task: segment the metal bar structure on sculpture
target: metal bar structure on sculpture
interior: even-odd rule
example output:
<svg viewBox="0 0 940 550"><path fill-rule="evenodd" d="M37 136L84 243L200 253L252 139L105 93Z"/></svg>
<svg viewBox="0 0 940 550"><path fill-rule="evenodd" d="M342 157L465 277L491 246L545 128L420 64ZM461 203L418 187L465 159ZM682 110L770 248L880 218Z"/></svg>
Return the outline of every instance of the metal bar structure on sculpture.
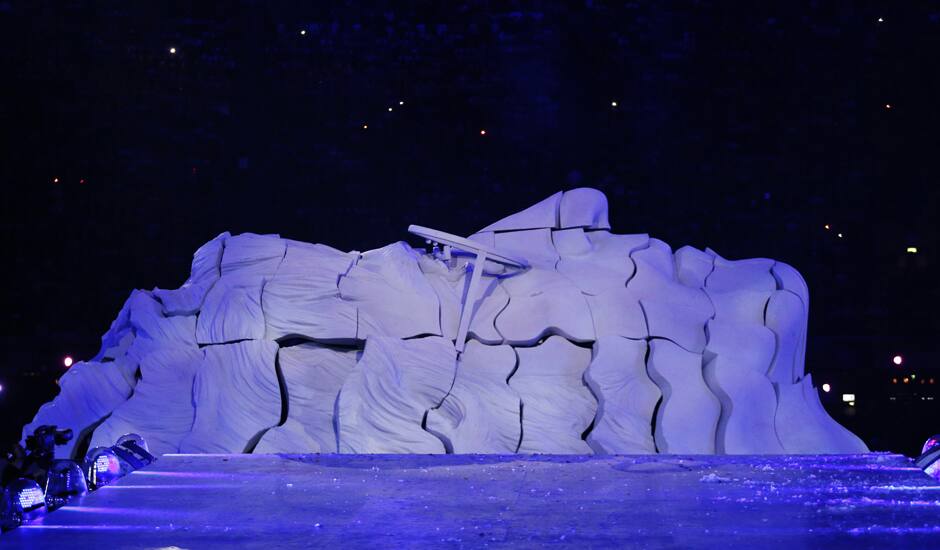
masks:
<svg viewBox="0 0 940 550"><path fill-rule="evenodd" d="M459 236L416 225L410 225L407 231L436 243L440 243L474 255L473 267L469 286L462 302L459 326L455 342L455 348L459 354L463 352L473 312L473 306L476 302L479 289L479 283L485 268L485 262L489 260L506 266L523 270L527 268L529 264L524 258L515 257L498 251L491 247Z"/></svg>

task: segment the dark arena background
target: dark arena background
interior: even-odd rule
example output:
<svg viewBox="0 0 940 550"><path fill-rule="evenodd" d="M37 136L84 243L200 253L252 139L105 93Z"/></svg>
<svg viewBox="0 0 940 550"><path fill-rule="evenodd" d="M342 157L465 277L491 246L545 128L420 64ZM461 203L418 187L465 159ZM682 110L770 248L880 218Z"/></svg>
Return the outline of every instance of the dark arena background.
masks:
<svg viewBox="0 0 940 550"><path fill-rule="evenodd" d="M735 2L259 2L0 1L2 238L5 266L0 353L0 442L4 448L20 440L22 427L58 392L56 381L73 361L90 359L132 288L175 288L186 278L194 250L223 231L269 233L349 250L369 250L399 240L422 244L405 230L411 222L466 236L561 189L592 186L608 195L614 232L650 234L676 246L712 247L727 258L773 257L798 268L809 285L811 300L806 363L830 415L873 449L917 457L926 438L940 431L938 246L940 89L940 2L795 2L744 6Z"/></svg>

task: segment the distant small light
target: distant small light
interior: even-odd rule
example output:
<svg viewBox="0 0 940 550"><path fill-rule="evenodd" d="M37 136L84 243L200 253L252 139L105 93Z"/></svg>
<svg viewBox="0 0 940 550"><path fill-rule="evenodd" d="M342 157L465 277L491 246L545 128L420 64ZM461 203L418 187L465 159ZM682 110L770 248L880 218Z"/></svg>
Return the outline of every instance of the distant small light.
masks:
<svg viewBox="0 0 940 550"><path fill-rule="evenodd" d="M822 390L827 393L831 391L831 388L830 384L826 383L825 382L822 386Z"/></svg>
<svg viewBox="0 0 940 550"><path fill-rule="evenodd" d="M306 30L304 29L303 28L300 32L300 33L302 36L306 34Z"/></svg>
<svg viewBox="0 0 940 550"><path fill-rule="evenodd" d="M837 236L839 238L843 238L843 234L842 233L838 233Z"/></svg>
<svg viewBox="0 0 940 550"><path fill-rule="evenodd" d="M363 124L362 127L364 129L368 129L368 125L367 124Z"/></svg>
<svg viewBox="0 0 940 550"><path fill-rule="evenodd" d="M73 359L71 356L67 356L63 359L63 363L66 368L72 367L73 363Z"/></svg>
<svg viewBox="0 0 940 550"><path fill-rule="evenodd" d="M881 23L885 21L884 20L882 17L879 17L877 20L877 22Z"/></svg>
<svg viewBox="0 0 940 550"><path fill-rule="evenodd" d="M399 105L402 106L400 105L404 105L404 101L399 101Z"/></svg>
<svg viewBox="0 0 940 550"><path fill-rule="evenodd" d="M828 230L832 229L831 228L829 224L825 224L824 227L824 229Z"/></svg>
<svg viewBox="0 0 940 550"><path fill-rule="evenodd" d="M892 105L890 104L885 104L885 109L889 110L892 109Z"/></svg>
<svg viewBox="0 0 940 550"><path fill-rule="evenodd" d="M80 184L84 184L85 183L85 179L83 178L82 177L79 181Z"/></svg>
<svg viewBox="0 0 940 550"><path fill-rule="evenodd" d="M171 47L170 49L169 47L169 52L171 55L176 54L177 51L175 47Z"/></svg>
<svg viewBox="0 0 940 550"><path fill-rule="evenodd" d="M616 108L618 105L619 104L615 101L612 101L611 104L611 106Z"/></svg>
<svg viewBox="0 0 940 550"><path fill-rule="evenodd" d="M918 251L917 247L907 247L906 250L907 253L913 254L917 254L919 252Z"/></svg>
<svg viewBox="0 0 940 550"><path fill-rule="evenodd" d="M480 130L480 135L486 135L486 130L484 129L482 130Z"/></svg>
<svg viewBox="0 0 940 550"><path fill-rule="evenodd" d="M849 400L848 405L851 407L855 407L855 401L850 401Z"/></svg>
<svg viewBox="0 0 940 550"><path fill-rule="evenodd" d="M904 384L908 384L910 382L910 378L906 377L902 379Z"/></svg>
<svg viewBox="0 0 940 550"><path fill-rule="evenodd" d="M893 364L897 365L901 365L903 362L903 357L900 355L895 355L892 359Z"/></svg>
<svg viewBox="0 0 940 550"><path fill-rule="evenodd" d="M391 112L393 111L393 108L392 107L388 107L388 111Z"/></svg>
<svg viewBox="0 0 940 550"><path fill-rule="evenodd" d="M854 402L856 398L855 394L849 393L845 394L842 394L842 401L847 403L850 402Z"/></svg>
<svg viewBox="0 0 940 550"><path fill-rule="evenodd" d="M3 390L3 387L1 383L0 385L0 392L4 391Z"/></svg>
<svg viewBox="0 0 940 550"><path fill-rule="evenodd" d="M929 384L935 384L935 380L934 378L930 378L929 380Z"/></svg>
<svg viewBox="0 0 940 550"><path fill-rule="evenodd" d="M57 184L58 182L59 184L59 179L58 177L54 177L53 179L53 183Z"/></svg>
<svg viewBox="0 0 940 550"><path fill-rule="evenodd" d="M911 374L910 378L913 380L916 379L916 374Z"/></svg>
<svg viewBox="0 0 940 550"><path fill-rule="evenodd" d="M893 384L897 384L898 383L898 379L896 378L892 378L892 382Z"/></svg>

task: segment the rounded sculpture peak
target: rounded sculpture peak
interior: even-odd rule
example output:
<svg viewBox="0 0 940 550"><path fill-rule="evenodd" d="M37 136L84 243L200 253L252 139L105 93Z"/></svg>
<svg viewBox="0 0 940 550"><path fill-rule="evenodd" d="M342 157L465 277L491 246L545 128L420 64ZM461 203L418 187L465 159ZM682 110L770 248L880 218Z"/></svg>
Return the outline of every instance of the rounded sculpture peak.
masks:
<svg viewBox="0 0 940 550"><path fill-rule="evenodd" d="M608 218L608 200L602 191L593 188L584 187L565 191L560 191L523 210L508 216L484 228L479 232L497 232L539 229L564 229L580 227L590 229L610 229Z"/></svg>

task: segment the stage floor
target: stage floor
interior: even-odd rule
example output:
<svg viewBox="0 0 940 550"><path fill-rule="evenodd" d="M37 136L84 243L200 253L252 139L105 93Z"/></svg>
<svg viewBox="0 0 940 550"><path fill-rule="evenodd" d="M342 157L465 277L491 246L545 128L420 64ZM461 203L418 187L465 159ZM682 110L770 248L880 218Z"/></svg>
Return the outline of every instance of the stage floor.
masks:
<svg viewBox="0 0 940 550"><path fill-rule="evenodd" d="M272 547L388 548L508 546L519 548L566 544L578 547L790 547L823 547L834 548L940 546L940 486L899 454L745 457L681 456L277 455L166 455L149 467L41 519L0 536L3 548L203 548L211 546Z"/></svg>

